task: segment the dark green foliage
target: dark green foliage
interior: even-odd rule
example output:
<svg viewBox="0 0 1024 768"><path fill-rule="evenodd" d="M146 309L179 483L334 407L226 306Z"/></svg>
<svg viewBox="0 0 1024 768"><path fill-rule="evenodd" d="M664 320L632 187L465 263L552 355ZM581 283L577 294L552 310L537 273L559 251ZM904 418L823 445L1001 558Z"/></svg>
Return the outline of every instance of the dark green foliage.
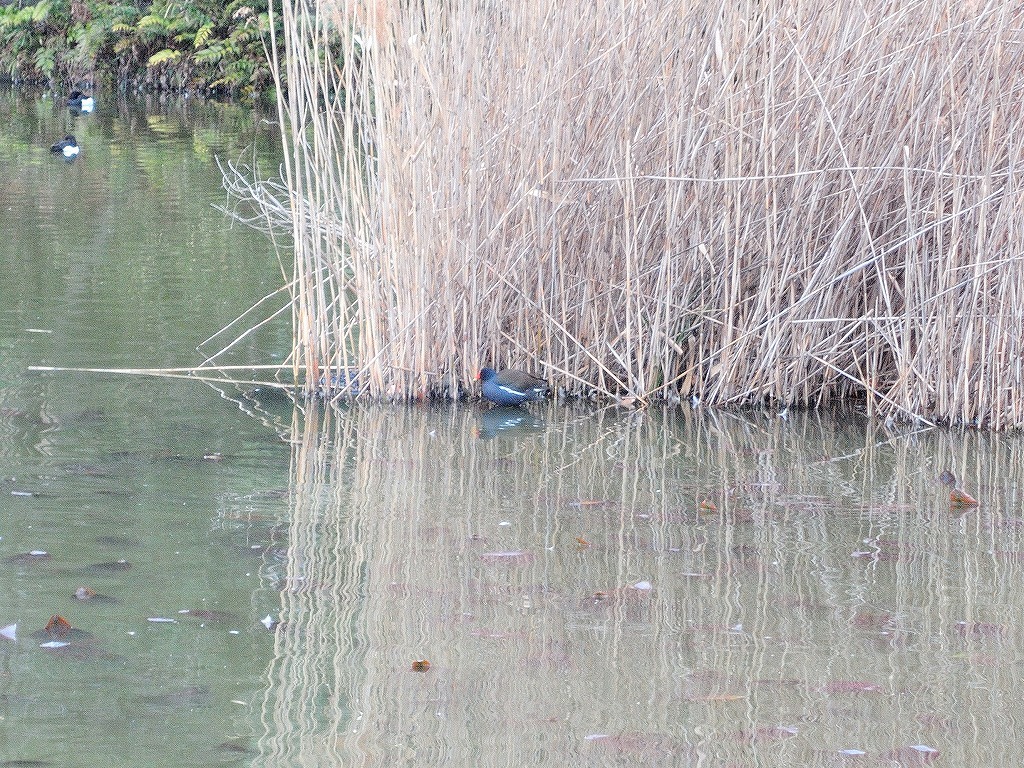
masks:
<svg viewBox="0 0 1024 768"><path fill-rule="evenodd" d="M17 0L9 5L0 5L0 75L23 80L65 83L111 79L123 87L142 87L157 90L185 90L256 98L273 90L273 82L264 44L269 45L269 20L266 0L235 0L226 4L210 0L113 2L102 0L40 0L32 4Z"/></svg>

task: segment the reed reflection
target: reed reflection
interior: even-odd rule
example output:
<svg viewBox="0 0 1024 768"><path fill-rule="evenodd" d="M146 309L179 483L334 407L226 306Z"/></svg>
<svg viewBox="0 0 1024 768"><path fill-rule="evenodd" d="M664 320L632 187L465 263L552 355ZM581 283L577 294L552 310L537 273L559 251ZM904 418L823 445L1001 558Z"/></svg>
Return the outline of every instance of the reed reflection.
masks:
<svg viewBox="0 0 1024 768"><path fill-rule="evenodd" d="M1019 561L1024 557L1019 489L1024 486L1020 439L967 433L879 431L857 416L714 413L684 409L629 412L554 406L535 410L547 429L496 431L502 439L478 440L481 413L473 408L367 408L311 413L295 430L290 545L275 660L269 672L259 764L445 765L692 764L784 765L839 764L860 751L874 761L931 760L940 755L957 765L1007 764L1020 747L1006 729L1019 719L1021 638L1013 618L1024 608ZM974 510L956 509L938 476L948 468L982 505Z"/></svg>

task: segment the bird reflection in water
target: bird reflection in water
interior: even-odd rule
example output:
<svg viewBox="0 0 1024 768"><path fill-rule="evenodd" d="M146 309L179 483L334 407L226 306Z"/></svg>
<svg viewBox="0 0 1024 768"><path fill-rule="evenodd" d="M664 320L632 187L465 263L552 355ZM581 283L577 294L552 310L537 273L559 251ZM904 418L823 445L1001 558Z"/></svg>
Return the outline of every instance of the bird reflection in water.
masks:
<svg viewBox="0 0 1024 768"><path fill-rule="evenodd" d="M482 439L492 439L500 433L504 435L534 433L543 432L547 427L546 422L523 408L516 406L496 407L480 411L479 420L475 435Z"/></svg>

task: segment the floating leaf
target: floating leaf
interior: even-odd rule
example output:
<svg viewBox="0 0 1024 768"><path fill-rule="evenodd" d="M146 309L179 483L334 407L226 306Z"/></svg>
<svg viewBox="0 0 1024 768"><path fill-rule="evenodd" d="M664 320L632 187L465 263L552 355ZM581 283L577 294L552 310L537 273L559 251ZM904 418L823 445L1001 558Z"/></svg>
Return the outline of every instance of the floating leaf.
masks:
<svg viewBox="0 0 1024 768"><path fill-rule="evenodd" d="M955 508L971 507L978 506L979 502L962 489L954 487L950 493L950 497L951 505Z"/></svg>
<svg viewBox="0 0 1024 768"><path fill-rule="evenodd" d="M44 628L44 634L49 637L62 638L66 636L71 630L72 626L69 621L59 614L54 614Z"/></svg>
<svg viewBox="0 0 1024 768"><path fill-rule="evenodd" d="M718 510L717 506L712 501L708 499L704 499L699 506L702 511L717 512Z"/></svg>
<svg viewBox="0 0 1024 768"><path fill-rule="evenodd" d="M587 541L581 537L577 537L576 540L581 549L585 549L590 547L592 545Z"/></svg>
<svg viewBox="0 0 1024 768"><path fill-rule="evenodd" d="M417 672L425 672L429 670L431 665L428 660L423 659L421 660L414 660L411 666L411 670Z"/></svg>

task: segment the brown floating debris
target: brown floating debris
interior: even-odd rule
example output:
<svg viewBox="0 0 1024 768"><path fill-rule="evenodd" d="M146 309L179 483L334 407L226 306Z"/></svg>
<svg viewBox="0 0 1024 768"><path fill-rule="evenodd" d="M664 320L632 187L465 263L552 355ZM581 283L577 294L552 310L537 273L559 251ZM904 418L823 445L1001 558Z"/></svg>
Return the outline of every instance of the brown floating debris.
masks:
<svg viewBox="0 0 1024 768"><path fill-rule="evenodd" d="M979 502L966 492L956 487L952 487L950 494L950 498L951 506L955 508L962 508L979 506Z"/></svg>
<svg viewBox="0 0 1024 768"><path fill-rule="evenodd" d="M72 594L73 599L82 602L105 603L105 604L117 602L116 598L103 594L97 592L88 586L79 585Z"/></svg>
<svg viewBox="0 0 1024 768"><path fill-rule="evenodd" d="M411 666L411 670L417 672L424 672L428 671L430 667L430 661L423 659L421 660L414 660Z"/></svg>
<svg viewBox="0 0 1024 768"><path fill-rule="evenodd" d="M48 637L60 639L66 636L72 629L70 622L59 614L54 614L45 627L44 632Z"/></svg>
<svg viewBox="0 0 1024 768"><path fill-rule="evenodd" d="M941 484L950 488L950 500L952 508L961 508L979 506L979 502L968 493L957 486L955 475L948 469L941 472L938 479Z"/></svg>
<svg viewBox="0 0 1024 768"><path fill-rule="evenodd" d="M705 499L701 501L699 506L701 511L713 512L717 512L718 509L714 502L709 499Z"/></svg>

